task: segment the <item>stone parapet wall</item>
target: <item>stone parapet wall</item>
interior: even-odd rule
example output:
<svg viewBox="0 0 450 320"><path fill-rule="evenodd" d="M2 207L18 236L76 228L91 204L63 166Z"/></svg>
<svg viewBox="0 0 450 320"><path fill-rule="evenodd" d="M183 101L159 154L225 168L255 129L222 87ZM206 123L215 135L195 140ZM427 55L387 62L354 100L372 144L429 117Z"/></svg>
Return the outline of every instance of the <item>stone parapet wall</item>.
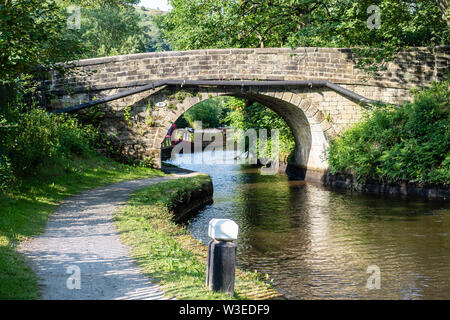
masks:
<svg viewBox="0 0 450 320"><path fill-rule="evenodd" d="M432 48L413 48L399 54L393 62L388 63L387 68L378 78L370 78L361 70L355 68L355 54L351 49L339 48L298 48L294 50L286 48L246 49L222 49L147 53L82 60L74 62L79 71L92 72L89 76L68 78L54 74L52 85L53 91L60 91L68 86L75 92L90 90L102 90L114 88L127 88L147 84L152 81L166 79L181 79L198 80L203 79L226 80L234 79L257 80L325 80L338 84L374 86L384 88L398 88L407 89L420 86L429 86L431 81L440 79L449 67L450 47L443 46Z"/></svg>

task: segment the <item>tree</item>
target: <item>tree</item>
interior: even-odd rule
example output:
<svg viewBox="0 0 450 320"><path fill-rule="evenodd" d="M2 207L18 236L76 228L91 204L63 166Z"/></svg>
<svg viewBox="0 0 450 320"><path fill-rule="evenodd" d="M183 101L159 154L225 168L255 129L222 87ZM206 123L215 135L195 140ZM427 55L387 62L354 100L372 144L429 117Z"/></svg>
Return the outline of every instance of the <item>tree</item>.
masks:
<svg viewBox="0 0 450 320"><path fill-rule="evenodd" d="M0 81L4 83L14 82L18 78L29 78L45 70L40 69L37 67L51 65L57 62L66 61L76 57L82 50L81 44L77 39L69 38L65 38L60 31L66 26L66 17L54 1L31 0L15 1L9 1L5 0L0 6Z"/></svg>
<svg viewBox="0 0 450 320"><path fill-rule="evenodd" d="M140 0L56 0L56 1L60 6L65 7L69 5L75 5L83 7L95 8L99 8L106 5L107 6L126 6L139 4Z"/></svg>
<svg viewBox="0 0 450 320"><path fill-rule="evenodd" d="M180 50L214 48L237 47L276 47L285 45L289 35L297 32L301 26L305 25L306 15L320 9L323 1L257 0L252 1L244 0L173 0L169 2L173 8L161 23L164 34L175 48Z"/></svg>
<svg viewBox="0 0 450 320"><path fill-rule="evenodd" d="M401 1L395 0L363 0L358 2L334 1L336 5L328 9L329 16L325 19L320 15L312 15L310 23L295 34L290 37L289 42L292 46L300 45L309 46L353 47L359 56L357 66L376 73L379 69L384 67L384 63L392 60L402 48L417 46L433 46L450 43L449 37L450 33L446 23L442 18L441 10L434 0ZM379 13L379 25L374 24L374 17Z"/></svg>
<svg viewBox="0 0 450 320"><path fill-rule="evenodd" d="M17 98L26 96L28 92L34 92L38 84L35 80L47 78L49 69L58 68L62 71L67 71L66 64L56 64L82 58L139 52L145 50L145 27L140 25L140 17L133 6L138 0L109 0L105 1L93 0L28 0L16 1L0 0L0 91L1 99L0 110L3 114L8 105L19 105ZM82 6L80 30L68 28L68 24L71 14L67 9L69 5L75 5ZM31 103L27 100L26 104L29 108Z"/></svg>
<svg viewBox="0 0 450 320"><path fill-rule="evenodd" d="M229 110L226 106L227 102L230 98L226 97L217 97L215 98L206 100L193 107L184 113L182 117L177 122L177 126L185 126L194 127L194 123L201 120L203 128L218 128L228 123L224 122L224 118Z"/></svg>
<svg viewBox="0 0 450 320"><path fill-rule="evenodd" d="M144 49L144 36L138 26L139 20L133 6L136 0L109 0L105 1L91 0L68 1L64 0L28 0L16 1L0 0L0 114L7 115L11 108L29 109L33 107L39 82L48 78L49 70L56 68L63 72L70 71L70 65L64 63L77 59L102 55L128 53L136 52ZM80 5L89 6L85 11L81 30L72 30L67 26L71 15L66 8L70 5Z"/></svg>
<svg viewBox="0 0 450 320"><path fill-rule="evenodd" d="M153 9L150 9L143 7L139 8L136 8L141 16L141 24L145 29L145 51L148 52L162 51L166 51L170 50L170 46L162 37L162 35L157 23L157 22L165 13L165 12Z"/></svg>
<svg viewBox="0 0 450 320"><path fill-rule="evenodd" d="M175 50L238 47L287 47L310 46L335 47L358 47L362 65L367 66L367 70L375 70L374 66L393 58L402 48L410 46L431 46L449 43L449 30L437 0L417 0L413 1L397 0L363 0L359 1L337 0L171 0L172 9L160 22L163 33ZM379 12L380 24L374 26L371 20Z"/></svg>
<svg viewBox="0 0 450 320"><path fill-rule="evenodd" d="M83 44L85 51L77 58L87 58L136 53L145 51L146 43L146 35L148 28L144 22L142 17L134 6L138 1L131 0L110 0L105 2L84 0L59 0L60 5L65 13L77 5L79 9L80 21L79 28L64 28L64 38L76 37Z"/></svg>
<svg viewBox="0 0 450 320"><path fill-rule="evenodd" d="M140 24L141 18L133 6L125 6L103 5L102 7L96 8L86 8L82 10L81 29L79 30L80 38L86 48L86 52L82 58L99 57L143 52L145 48L145 33L146 29Z"/></svg>

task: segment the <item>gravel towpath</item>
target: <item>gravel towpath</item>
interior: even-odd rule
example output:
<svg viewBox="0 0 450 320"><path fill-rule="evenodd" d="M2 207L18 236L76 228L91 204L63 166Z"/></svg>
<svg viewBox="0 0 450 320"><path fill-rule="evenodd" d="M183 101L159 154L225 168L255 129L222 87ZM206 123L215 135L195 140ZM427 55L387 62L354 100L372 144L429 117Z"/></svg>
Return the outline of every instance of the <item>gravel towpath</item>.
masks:
<svg viewBox="0 0 450 320"><path fill-rule="evenodd" d="M43 300L113 300L117 299L132 300L146 300L163 299L163 293L157 285L151 283L147 277L142 274L139 268L131 257L128 248L121 242L113 221L113 215L118 206L122 205L126 202L133 191L161 182L196 175L191 173L124 182L105 187L97 188L72 197L62 203L47 222L45 233L21 244L18 250L24 255L30 266L38 277Z"/></svg>

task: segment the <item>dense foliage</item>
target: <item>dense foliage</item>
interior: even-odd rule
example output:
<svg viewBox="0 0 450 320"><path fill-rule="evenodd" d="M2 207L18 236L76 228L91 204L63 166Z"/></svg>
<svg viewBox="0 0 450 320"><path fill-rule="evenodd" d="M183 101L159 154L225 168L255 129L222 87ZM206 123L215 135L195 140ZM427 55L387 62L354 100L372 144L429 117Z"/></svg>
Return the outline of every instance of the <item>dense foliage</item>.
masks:
<svg viewBox="0 0 450 320"><path fill-rule="evenodd" d="M167 50L169 47L162 39L159 30L154 20L163 13L156 10L149 10L133 6L138 1L118 1L106 2L100 5L95 1L87 2L71 1L61 1L61 6L64 12L71 12L70 9L74 4L80 5L80 22L79 29L65 28L63 33L65 38L75 37L80 40L84 49L83 53L78 56L78 58L88 58L127 54L151 51Z"/></svg>
<svg viewBox="0 0 450 320"><path fill-rule="evenodd" d="M332 143L329 149L329 163L332 169L332 173L352 173L362 183L370 179L383 182L410 182L422 184L450 184L450 93L449 89L450 81L446 80L440 83L435 83L430 89L416 92L413 104L409 103L400 108L394 107L379 107L368 113L364 120L345 132Z"/></svg>
<svg viewBox="0 0 450 320"><path fill-rule="evenodd" d="M46 0L30 0L14 1L2 0L0 4L0 79L3 83L34 76L43 70L37 67L50 66L57 62L62 62L84 57L89 57L112 53L132 53L145 48L144 41L138 37L147 30L140 26L140 16L132 5L136 0L110 0L106 1L90 0L75 0L71 1L61 0L56 1ZM71 5L77 5L81 6L80 18L80 30L67 27L72 13L66 9Z"/></svg>
<svg viewBox="0 0 450 320"><path fill-rule="evenodd" d="M51 1L29 0L21 1L4 1L0 5L0 79L1 83L9 82L13 81L19 77L25 79L30 76L36 75L39 71L38 66L50 65L56 62L65 61L74 58L80 52L81 48L80 43L76 39L63 37L61 31L65 28L66 20L65 16L56 3Z"/></svg>
<svg viewBox="0 0 450 320"><path fill-rule="evenodd" d="M68 33L74 34L78 35L85 47L85 53L80 58L100 57L143 52L145 49L145 27L140 24L141 18L133 6L120 6L104 5L98 8L83 8L81 11L81 21L79 30L74 30L66 29Z"/></svg>
<svg viewBox="0 0 450 320"><path fill-rule="evenodd" d="M75 156L82 156L91 151L96 141L97 133L92 127L88 126L81 127L75 119L65 116L60 116L49 114L40 110L36 109L29 112L18 114L14 125L3 131L0 137L0 143L3 147L2 154L2 158L0 162L0 175L3 187L10 183L15 178L23 178L31 176L42 166L51 166L57 162L64 163L65 159Z"/></svg>
<svg viewBox="0 0 450 320"><path fill-rule="evenodd" d="M194 124L197 120L202 122L202 128L217 128L225 126L228 124L224 119L230 109L226 105L229 98L227 97L217 97L203 101L185 112L178 120L176 123L178 128L189 127L194 128Z"/></svg>
<svg viewBox="0 0 450 320"><path fill-rule="evenodd" d="M374 64L387 60L403 47L412 46L430 46L449 43L449 30L445 18L445 8L439 6L439 1L431 0L400 1L396 0L365 0L359 1L337 0L182 0L170 0L173 10L159 22L165 36L173 47L178 50L213 48L282 47L314 46L329 47L361 47L359 53L366 58L359 60L368 70L374 69ZM373 27L377 22L376 12L372 11L373 4L380 9L379 26Z"/></svg>
<svg viewBox="0 0 450 320"><path fill-rule="evenodd" d="M153 9L142 7L136 7L137 12L141 15L141 20L140 25L144 28L145 32L145 47L144 51L148 52L161 51L168 51L171 49L169 45L166 40L162 36L161 31L158 26L157 21L164 16L165 12Z"/></svg>
<svg viewBox="0 0 450 320"><path fill-rule="evenodd" d="M45 67L49 67L58 62L63 62L81 58L140 52L154 48L167 50L167 46L158 46L159 34L156 24L152 23L153 15L143 15L132 5L139 1L131 0L110 0L106 1L92 0L30 0L14 1L2 0L0 4L0 79L1 83L17 81L18 77L23 81L40 74L46 74ZM80 5L80 20L79 27L69 27L68 22L74 22L74 10L69 8Z"/></svg>
<svg viewBox="0 0 450 320"><path fill-rule="evenodd" d="M237 98L231 98L226 102L226 106L231 110L223 120L228 123L230 127L244 130L253 129L257 131L261 129L266 129L269 137L272 129L278 129L279 131L280 146L279 147L280 159L285 162L287 161L295 146L295 142L291 130L282 117L265 106L258 103L251 103L243 99ZM268 150L270 155L271 146L270 143L271 141L269 138L268 143Z"/></svg>

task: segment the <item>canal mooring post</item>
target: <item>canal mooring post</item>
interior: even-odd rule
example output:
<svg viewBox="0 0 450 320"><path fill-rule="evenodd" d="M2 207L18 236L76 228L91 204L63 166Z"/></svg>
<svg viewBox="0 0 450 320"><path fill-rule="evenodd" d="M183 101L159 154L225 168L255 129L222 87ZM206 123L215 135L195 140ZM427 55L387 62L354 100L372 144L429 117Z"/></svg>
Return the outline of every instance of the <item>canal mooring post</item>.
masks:
<svg viewBox="0 0 450 320"><path fill-rule="evenodd" d="M209 237L212 239L208 246L207 265L206 284L212 291L223 292L232 296L234 293L236 258L237 245L233 241L237 239L238 233L238 226L234 221L227 219L212 219L209 224L208 233Z"/></svg>

